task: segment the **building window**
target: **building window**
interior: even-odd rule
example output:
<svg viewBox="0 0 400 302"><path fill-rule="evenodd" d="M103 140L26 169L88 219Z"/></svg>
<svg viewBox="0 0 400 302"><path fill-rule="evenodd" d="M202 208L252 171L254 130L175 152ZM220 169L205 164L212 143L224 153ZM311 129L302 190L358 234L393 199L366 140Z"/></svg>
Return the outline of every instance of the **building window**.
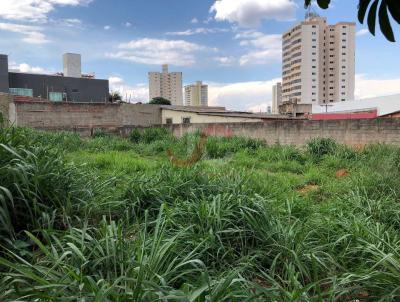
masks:
<svg viewBox="0 0 400 302"><path fill-rule="evenodd" d="M312 99L313 102L317 101L315 100L317 99Z"/></svg>
<svg viewBox="0 0 400 302"><path fill-rule="evenodd" d="M341 99L341 101L347 101L345 99Z"/></svg>
<svg viewBox="0 0 400 302"><path fill-rule="evenodd" d="M166 124L169 125L173 124L173 119L171 118L166 118Z"/></svg>
<svg viewBox="0 0 400 302"><path fill-rule="evenodd" d="M79 93L79 89L72 89L72 93Z"/></svg>
<svg viewBox="0 0 400 302"><path fill-rule="evenodd" d="M182 123L185 124L190 124L191 122L191 118L189 117L183 117L182 119Z"/></svg>

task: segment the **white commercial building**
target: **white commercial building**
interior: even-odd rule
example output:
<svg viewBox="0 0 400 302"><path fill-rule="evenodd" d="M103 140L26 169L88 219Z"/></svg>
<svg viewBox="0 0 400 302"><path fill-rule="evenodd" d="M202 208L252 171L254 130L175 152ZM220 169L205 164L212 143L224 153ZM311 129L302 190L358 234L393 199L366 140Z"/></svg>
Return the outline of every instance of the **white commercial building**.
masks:
<svg viewBox="0 0 400 302"><path fill-rule="evenodd" d="M282 86L280 82L276 83L278 84L273 85L272 92L272 114L279 114L279 107L282 103Z"/></svg>
<svg viewBox="0 0 400 302"><path fill-rule="evenodd" d="M283 101L292 101L305 104L331 103L352 100L354 99L355 74L355 23L347 22L340 22L334 25L328 25L326 19L315 14L309 13L305 21L293 27L283 35L282 43L283 51L282 96Z"/></svg>
<svg viewBox="0 0 400 302"><path fill-rule="evenodd" d="M183 105L182 86L182 72L168 72L168 65L162 65L162 72L149 72L149 96L150 100L156 97L161 97L166 99L170 101L172 105Z"/></svg>
<svg viewBox="0 0 400 302"><path fill-rule="evenodd" d="M198 81L194 84L193 84L185 86L185 106L208 106L208 85L204 85L201 81Z"/></svg>

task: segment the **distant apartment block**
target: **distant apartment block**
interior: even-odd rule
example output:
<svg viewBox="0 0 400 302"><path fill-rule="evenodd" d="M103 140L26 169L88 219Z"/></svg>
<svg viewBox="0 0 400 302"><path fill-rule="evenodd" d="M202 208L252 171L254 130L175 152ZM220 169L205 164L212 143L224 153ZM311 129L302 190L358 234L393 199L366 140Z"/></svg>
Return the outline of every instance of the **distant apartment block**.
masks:
<svg viewBox="0 0 400 302"><path fill-rule="evenodd" d="M48 74L24 73L17 70L9 70L8 60L8 56L0 54L0 92L7 93L14 95L33 98L39 98L49 100L55 102L84 102L103 103L108 101L109 91L109 80L95 79L93 74L87 75L81 73L81 56L78 54L66 54L63 56L64 68L64 73Z"/></svg>
<svg viewBox="0 0 400 302"><path fill-rule="evenodd" d="M340 22L334 25L328 25L326 19L315 14L310 13L303 22L295 26L283 34L282 45L283 49L282 98L283 101L294 101L298 103L311 104L318 104L331 103L352 100L354 99L355 73L355 23L347 22Z"/></svg>
<svg viewBox="0 0 400 302"><path fill-rule="evenodd" d="M279 114L279 107L282 103L282 86L281 82L276 83L278 84L273 85L272 92L272 114Z"/></svg>
<svg viewBox="0 0 400 302"><path fill-rule="evenodd" d="M156 97L162 97L166 99L170 100L172 105L183 105L182 84L182 72L168 72L168 65L162 65L162 72L149 72L149 96L150 100Z"/></svg>
<svg viewBox="0 0 400 302"><path fill-rule="evenodd" d="M194 84L193 84L185 86L185 106L208 106L208 85L204 85L201 81L198 81Z"/></svg>

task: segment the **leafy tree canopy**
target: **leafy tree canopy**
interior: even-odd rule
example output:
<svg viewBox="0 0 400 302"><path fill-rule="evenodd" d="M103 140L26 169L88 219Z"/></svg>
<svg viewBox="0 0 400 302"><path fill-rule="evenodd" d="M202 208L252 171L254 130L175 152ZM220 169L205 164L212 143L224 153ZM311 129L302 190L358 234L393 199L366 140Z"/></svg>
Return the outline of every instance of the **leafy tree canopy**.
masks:
<svg viewBox="0 0 400 302"><path fill-rule="evenodd" d="M115 92L111 92L109 96L109 102L113 102L122 101L122 97L120 93L117 91L113 91Z"/></svg>
<svg viewBox="0 0 400 302"><path fill-rule="evenodd" d="M160 97L156 97L152 99L149 103L149 104L166 105L171 105L171 101L167 99Z"/></svg>
<svg viewBox="0 0 400 302"><path fill-rule="evenodd" d="M395 42L395 39L392 27L389 18L389 14L396 23L400 24L400 0L359 0L358 9L358 19L361 24L364 24L365 19L367 22L368 28L371 33L375 36L376 26L376 20L378 14L378 20L381 31L388 41ZM323 9L327 9L332 1L330 0L316 0L317 4ZM305 7L310 7L312 0L305 0Z"/></svg>

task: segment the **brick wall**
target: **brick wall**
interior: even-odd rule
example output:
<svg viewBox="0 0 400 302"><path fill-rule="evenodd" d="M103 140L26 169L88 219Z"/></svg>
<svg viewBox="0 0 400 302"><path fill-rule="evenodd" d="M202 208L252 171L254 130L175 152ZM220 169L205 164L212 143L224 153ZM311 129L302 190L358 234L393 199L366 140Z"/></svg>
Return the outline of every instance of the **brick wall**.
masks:
<svg viewBox="0 0 400 302"><path fill-rule="evenodd" d="M333 120L323 121L301 120L281 120L277 121L273 120L260 123L207 124L173 125L165 127L169 127L178 138L186 133L202 131L210 135L225 136L244 136L263 140L271 144L277 143L287 145L302 145L310 139L317 137L323 137L332 138L341 143L352 145L363 145L373 143L387 143L400 144L400 119L388 119L383 118L379 119L349 120Z"/></svg>

